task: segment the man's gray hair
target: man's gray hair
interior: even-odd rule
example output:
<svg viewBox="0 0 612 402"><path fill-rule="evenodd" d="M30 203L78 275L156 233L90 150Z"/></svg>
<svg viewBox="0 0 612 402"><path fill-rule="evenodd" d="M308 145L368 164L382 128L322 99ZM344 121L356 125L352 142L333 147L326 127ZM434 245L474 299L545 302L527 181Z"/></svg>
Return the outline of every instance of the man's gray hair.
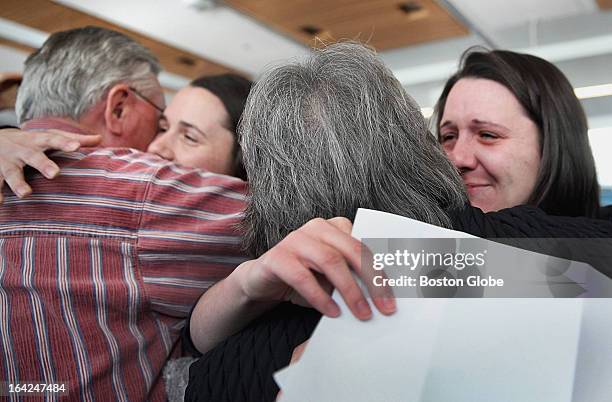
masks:
<svg viewBox="0 0 612 402"><path fill-rule="evenodd" d="M35 118L48 117L66 117L78 120L82 114L102 99L113 85L123 82L127 83L146 93L153 90L157 82L155 78L160 70L159 62L150 51L122 33L98 27L85 27L52 34L39 49L28 57L25 63L23 78L16 101L16 111L21 123Z"/></svg>
<svg viewBox="0 0 612 402"><path fill-rule="evenodd" d="M451 221L447 213L463 207L468 200L460 176L441 150L434 136L430 134L418 106L375 53L359 43L343 42L318 50L304 61L273 68L264 74L251 90L241 121L239 132L251 193L244 223L246 248L254 256L259 256L290 233L314 217L344 216L352 220L358 207L376 209L405 216L440 226L451 227Z"/></svg>

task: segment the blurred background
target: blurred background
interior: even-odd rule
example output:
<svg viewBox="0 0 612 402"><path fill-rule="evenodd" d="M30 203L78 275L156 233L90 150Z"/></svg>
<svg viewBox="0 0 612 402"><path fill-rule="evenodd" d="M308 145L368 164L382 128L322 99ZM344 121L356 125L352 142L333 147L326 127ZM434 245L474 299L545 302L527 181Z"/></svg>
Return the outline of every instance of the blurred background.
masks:
<svg viewBox="0 0 612 402"><path fill-rule="evenodd" d="M421 106L424 115L428 117L446 79L456 69L461 53L471 46L480 45L489 48L501 48L538 55L556 64L570 80L583 104L589 120L589 133L605 204L612 204L612 0L308 0L3 0L0 9L0 124L9 124L14 120L11 110L22 64L28 54L43 43L50 32L88 25L98 25L126 32L151 49L166 68L160 79L168 98L192 79L201 75L233 71L255 79L266 66L305 54L313 46L339 39L357 39L368 43L375 48L400 81Z"/></svg>

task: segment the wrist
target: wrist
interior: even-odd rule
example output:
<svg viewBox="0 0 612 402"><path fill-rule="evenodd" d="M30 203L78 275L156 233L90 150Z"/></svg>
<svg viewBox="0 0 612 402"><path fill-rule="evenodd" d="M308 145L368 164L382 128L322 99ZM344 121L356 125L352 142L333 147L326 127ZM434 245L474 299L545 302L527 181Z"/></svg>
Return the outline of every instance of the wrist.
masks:
<svg viewBox="0 0 612 402"><path fill-rule="evenodd" d="M255 260L249 260L239 265L226 280L230 280L228 284L229 289L235 297L235 300L243 307L251 311L262 312L267 310L278 304L278 301L263 300L254 294L252 285L253 277L250 273L250 271L255 265Z"/></svg>
<svg viewBox="0 0 612 402"><path fill-rule="evenodd" d="M254 301L249 292L248 285L248 278L247 278L249 267L252 263L252 259L239 265L226 279L229 289L226 289L233 294L238 302L242 305L246 305Z"/></svg>

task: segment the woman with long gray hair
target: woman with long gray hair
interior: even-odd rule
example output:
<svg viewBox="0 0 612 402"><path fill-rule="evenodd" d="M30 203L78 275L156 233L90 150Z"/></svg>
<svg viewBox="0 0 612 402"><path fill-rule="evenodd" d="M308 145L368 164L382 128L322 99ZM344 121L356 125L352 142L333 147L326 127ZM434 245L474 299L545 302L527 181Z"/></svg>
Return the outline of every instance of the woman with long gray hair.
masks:
<svg viewBox="0 0 612 402"><path fill-rule="evenodd" d="M352 219L358 208L374 208L444 227L453 226L448 214L463 208L467 199L463 183L429 131L418 106L374 52L360 44L347 42L329 46L303 61L271 69L261 77L251 90L239 130L240 139L251 188L250 199L244 222L246 247L255 256L259 256L287 235L314 217L328 218L342 216Z"/></svg>
<svg viewBox="0 0 612 402"><path fill-rule="evenodd" d="M291 272L293 266L283 266L278 249L286 249L290 253L304 252L300 257L310 264L310 255L318 251L309 238L318 234L306 224L313 218L341 216L352 219L359 207L376 209L409 217L444 227L451 227L484 237L612 236L612 223L587 219L549 217L534 207L520 207L489 215L468 206L466 193L458 173L443 154L434 136L429 133L418 107L374 52L359 43L338 43L317 51L306 59L268 70L252 88L239 130L245 165L250 182L250 198L244 222L245 245L252 256L278 268L278 272ZM288 364L294 347L309 337L320 316L317 311L283 303L242 331L222 340L246 324L227 326L225 321L212 324L206 305L212 306L213 292L227 289L223 282L239 277L248 278L248 268L242 266L202 297L195 309L186 332L200 351L211 350L192 367L186 400L249 401L275 400L278 389L272 378L273 372ZM246 318L250 319L270 308L269 304ZM329 316L336 316L318 305L313 307ZM232 297L226 291L221 297L230 303ZM287 244L299 244L292 250ZM219 340L219 345L209 350Z"/></svg>

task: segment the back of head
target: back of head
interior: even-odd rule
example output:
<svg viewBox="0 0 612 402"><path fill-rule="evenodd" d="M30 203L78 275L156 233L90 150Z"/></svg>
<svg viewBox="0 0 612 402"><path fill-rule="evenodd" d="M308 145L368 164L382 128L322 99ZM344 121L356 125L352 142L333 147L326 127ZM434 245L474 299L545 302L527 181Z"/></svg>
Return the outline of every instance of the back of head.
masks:
<svg viewBox="0 0 612 402"><path fill-rule="evenodd" d="M125 35L115 31L97 27L87 27L53 33L39 49L26 59L22 83L17 97L16 110L20 122L43 117L63 117L77 120L96 103L102 99L108 89L120 82L128 83L144 93L156 87L156 76L160 70L160 66L154 55L140 44Z"/></svg>
<svg viewBox="0 0 612 402"><path fill-rule="evenodd" d="M451 225L446 211L462 207L466 199L461 180L451 163L447 160L433 136L429 133L419 108L373 51L360 44L348 42L335 44L317 51L305 60L272 69L263 75L251 90L239 129L240 138L251 189L251 199L245 217L246 246L253 255L260 255L290 232L315 217L345 216L352 220L358 207L377 209L406 216L441 226Z"/></svg>
<svg viewBox="0 0 612 402"><path fill-rule="evenodd" d="M584 111L570 83L561 71L550 62L535 56L502 50L486 51L470 49L462 56L460 70L448 80L436 106L436 128L439 136L439 128L447 98L454 84L462 78L478 78L492 80L506 87L514 95L529 117L539 127L541 162L536 184L528 203L540 207L549 214L573 216L597 216L599 208L599 192L594 161L588 141L588 126Z"/></svg>

